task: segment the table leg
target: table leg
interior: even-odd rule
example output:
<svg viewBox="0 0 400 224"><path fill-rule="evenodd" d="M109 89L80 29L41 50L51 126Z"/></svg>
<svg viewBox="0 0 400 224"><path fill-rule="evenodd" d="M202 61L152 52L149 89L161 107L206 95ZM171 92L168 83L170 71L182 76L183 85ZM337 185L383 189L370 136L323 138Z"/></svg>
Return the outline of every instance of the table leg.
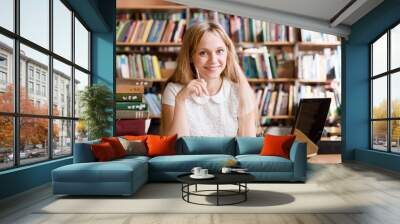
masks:
<svg viewBox="0 0 400 224"><path fill-rule="evenodd" d="M199 191L197 189L197 184L195 184L195 192Z"/></svg>
<svg viewBox="0 0 400 224"><path fill-rule="evenodd" d="M247 201L247 191L248 193L247 185L247 181L245 184L245 201Z"/></svg>
<svg viewBox="0 0 400 224"><path fill-rule="evenodd" d="M219 184L217 184L217 206L219 206Z"/></svg>

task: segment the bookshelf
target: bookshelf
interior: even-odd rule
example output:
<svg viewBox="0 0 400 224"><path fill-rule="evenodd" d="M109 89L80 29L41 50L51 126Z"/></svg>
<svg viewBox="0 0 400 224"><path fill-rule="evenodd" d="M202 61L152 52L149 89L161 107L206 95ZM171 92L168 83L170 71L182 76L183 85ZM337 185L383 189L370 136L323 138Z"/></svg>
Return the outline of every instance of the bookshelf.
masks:
<svg viewBox="0 0 400 224"><path fill-rule="evenodd" d="M335 92L340 86L340 66L328 72L321 71L321 67L335 62L330 58L337 57L336 62L340 63L340 40L336 37L303 30L296 28L206 10L188 7L181 5L160 0L117 0L117 71L117 84L132 84L131 80L150 82L152 84L145 87L145 92L160 96L161 90L176 65L174 60L179 52L182 37L185 29L196 21L205 20L217 20L223 26L234 42L240 63L247 77L250 84L254 89L257 97L263 131L270 126L291 125L294 119L296 105L301 97L328 97L335 98L336 107L330 111L332 119L327 123L327 130L336 130L332 135L340 136L339 116L336 111L340 104L340 92ZM137 64L138 58L147 55L147 65L141 65L143 70L140 74L133 72L121 73L119 60L126 55L128 70L139 70L131 64ZM278 113L268 111L271 107L273 111L279 111L271 106L272 102L266 102L269 92L263 93L268 90L276 98L274 103L289 104ZM154 114L150 112L147 118L159 120L161 114ZM312 63L322 65L309 69ZM128 55L135 55L136 59L131 61ZM157 66L151 65L154 61L157 57ZM161 102L154 101L152 107ZM169 25L175 27L168 30ZM137 28L143 24L144 28ZM308 72L314 76L307 76ZM151 19L151 25L148 24Z"/></svg>

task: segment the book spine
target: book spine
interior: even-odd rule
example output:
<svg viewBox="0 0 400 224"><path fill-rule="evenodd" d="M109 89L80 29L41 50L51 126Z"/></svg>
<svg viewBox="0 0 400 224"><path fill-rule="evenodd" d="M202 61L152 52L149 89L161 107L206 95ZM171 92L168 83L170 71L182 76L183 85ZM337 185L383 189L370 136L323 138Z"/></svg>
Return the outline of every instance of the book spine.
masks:
<svg viewBox="0 0 400 224"><path fill-rule="evenodd" d="M116 101L123 102L142 102L143 99L142 94L123 93L116 93Z"/></svg>
<svg viewBox="0 0 400 224"><path fill-rule="evenodd" d="M142 111L146 111L147 109L147 104L143 102L116 102L116 109L119 110L131 110Z"/></svg>

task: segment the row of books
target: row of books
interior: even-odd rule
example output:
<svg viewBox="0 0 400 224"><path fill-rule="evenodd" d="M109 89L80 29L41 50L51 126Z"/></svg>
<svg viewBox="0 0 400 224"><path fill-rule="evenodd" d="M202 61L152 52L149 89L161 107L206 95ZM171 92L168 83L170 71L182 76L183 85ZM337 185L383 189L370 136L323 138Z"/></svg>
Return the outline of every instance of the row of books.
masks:
<svg viewBox="0 0 400 224"><path fill-rule="evenodd" d="M215 11L200 10L197 12L193 12L191 17L189 21L189 26L195 23L203 21L213 21L217 22L223 26L225 30L234 42L256 42L277 41L292 42L296 41L296 33L294 28L287 26L268 22L250 18L230 15L219 13Z"/></svg>
<svg viewBox="0 0 400 224"><path fill-rule="evenodd" d="M186 26L186 12L169 13L163 12L141 12L139 13L122 13L117 16L117 25L116 38L118 42L134 43L139 42L181 42ZM225 30L234 42L259 42L274 41L295 42L298 38L297 30L293 27L282 25L245 17L235 16L208 10L200 9L192 13L189 22L189 27L197 22L206 21L213 21L217 22L223 26ZM301 29L300 34L300 40L304 42L313 42L334 43L338 41L337 37L333 35Z"/></svg>
<svg viewBox="0 0 400 224"><path fill-rule="evenodd" d="M264 86L264 88L259 88L256 92L256 98L258 105L260 115L266 116L289 115L293 115L294 99L294 85L285 86L281 84L276 87L273 83L268 85Z"/></svg>
<svg viewBox="0 0 400 224"><path fill-rule="evenodd" d="M251 48L243 50L241 55L239 55L240 63L244 71L245 75L249 78L266 78L271 79L279 77L278 70L278 66L286 63L291 61L293 64L293 71L289 71L293 77L294 73L294 67L293 54L283 50L282 49L278 50L269 51L266 46L258 48Z"/></svg>
<svg viewBox="0 0 400 224"><path fill-rule="evenodd" d="M266 78L270 79L275 78L277 77L276 72L276 60L274 55L273 54L261 53L263 54L258 54L244 55L240 57L240 63L243 69L246 76L246 77L251 78Z"/></svg>
<svg viewBox="0 0 400 224"><path fill-rule="evenodd" d="M144 95L145 100L148 105L151 118L152 117L160 117L161 115L161 94L147 93Z"/></svg>
<svg viewBox="0 0 400 224"><path fill-rule="evenodd" d="M158 20L172 20L177 21L181 19L185 19L186 18L186 14L184 11L178 12L152 11L151 13L143 11L141 12L133 12L135 13L129 12L121 12L117 14L117 24L119 22L118 21L129 20L151 20L149 19Z"/></svg>
<svg viewBox="0 0 400 224"><path fill-rule="evenodd" d="M340 98L340 94L334 89L326 89L322 86L317 87L300 85L288 85L282 84L276 85L272 83L264 86L256 90L256 99L258 106L260 115L265 116L290 115L294 116L294 109L298 104L302 98L331 98L330 115L337 115L337 114L341 104Z"/></svg>
<svg viewBox="0 0 400 224"><path fill-rule="evenodd" d="M155 20L151 19L149 20L130 20L120 21L120 24L117 28L116 34L116 38L117 42L132 43L150 42L175 43L180 43L182 40L186 25L186 20L181 19L177 21L171 20Z"/></svg>
<svg viewBox="0 0 400 224"><path fill-rule="evenodd" d="M129 55L121 54L116 56L116 60L117 76L122 78L129 79L142 79L146 78L153 79L162 79L160 67L160 63L157 56L147 54L143 55L139 54L131 54Z"/></svg>
<svg viewBox="0 0 400 224"><path fill-rule="evenodd" d="M328 79L333 79L340 76L341 71L340 54L340 48L332 51L330 48L325 48L322 53L315 52L302 54L298 56L298 78L306 80L324 81Z"/></svg>

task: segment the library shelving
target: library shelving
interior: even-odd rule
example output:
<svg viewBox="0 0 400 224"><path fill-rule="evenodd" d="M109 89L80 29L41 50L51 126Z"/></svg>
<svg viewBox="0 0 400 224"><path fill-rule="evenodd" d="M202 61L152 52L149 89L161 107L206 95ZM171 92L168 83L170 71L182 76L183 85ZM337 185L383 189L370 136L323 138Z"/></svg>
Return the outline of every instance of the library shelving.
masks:
<svg viewBox="0 0 400 224"><path fill-rule="evenodd" d="M117 57L117 84L129 84L133 80L152 83L145 87L145 93L157 95L151 97L154 101L149 103L150 112L146 118L159 120L161 115L154 107L159 101L162 87L172 73L176 64L175 60L180 48L182 37L187 27L198 21L211 20L219 22L234 42L240 64L256 94L259 108L262 130L270 126L291 125L293 121L297 104L301 98L320 97L331 97L333 102L330 112L330 120L325 131L330 135L328 131L333 130L332 135L340 136L340 91L340 39L334 36L319 33L253 19L189 7L160 0L117 0L117 29L116 33Z"/></svg>

